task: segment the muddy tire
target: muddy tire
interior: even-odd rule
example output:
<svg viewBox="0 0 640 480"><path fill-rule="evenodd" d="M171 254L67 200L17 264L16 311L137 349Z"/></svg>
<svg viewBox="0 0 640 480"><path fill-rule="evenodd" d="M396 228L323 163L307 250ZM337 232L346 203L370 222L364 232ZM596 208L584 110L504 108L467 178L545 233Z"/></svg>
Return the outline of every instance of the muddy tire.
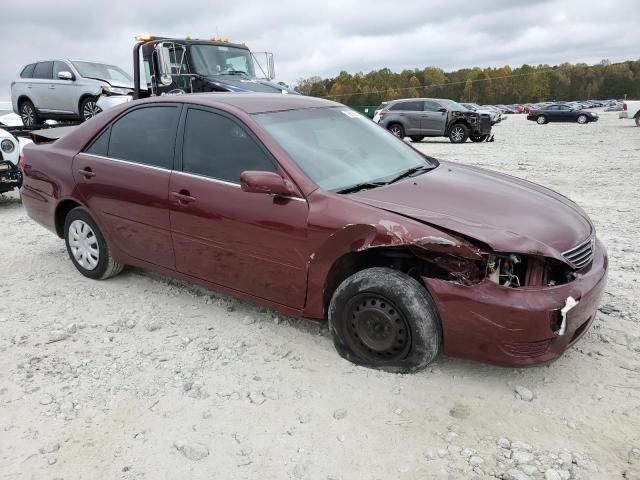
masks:
<svg viewBox="0 0 640 480"><path fill-rule="evenodd" d="M124 265L115 261L112 257L104 237L99 228L88 213L81 206L71 210L66 216L64 226L64 235L67 251L72 262L79 272L86 277L94 279L105 279L119 274L123 270Z"/></svg>
<svg viewBox="0 0 640 480"><path fill-rule="evenodd" d="M463 123L457 123L452 125L449 131L449 138L452 143L458 144L466 142L469 136L469 128Z"/></svg>
<svg viewBox="0 0 640 480"><path fill-rule="evenodd" d="M329 307L329 328L337 351L344 358L358 365L398 373L414 372L424 368L435 359L441 349L442 339L441 325L435 304L424 286L412 277L393 269L376 267L363 270L354 274L343 281L333 294Z"/></svg>

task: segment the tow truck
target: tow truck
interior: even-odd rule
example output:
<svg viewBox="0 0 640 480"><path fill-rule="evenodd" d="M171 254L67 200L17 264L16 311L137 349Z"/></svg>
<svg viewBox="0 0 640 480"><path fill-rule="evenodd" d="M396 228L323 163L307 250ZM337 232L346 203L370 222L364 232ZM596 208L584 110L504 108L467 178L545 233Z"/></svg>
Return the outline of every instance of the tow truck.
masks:
<svg viewBox="0 0 640 480"><path fill-rule="evenodd" d="M227 39L213 38L207 40L187 38L181 39L140 34L135 37L137 41L133 49L133 65L134 87L133 92L105 91L96 104L103 110L128 101L152 96L210 92L263 92L289 94L298 94L293 90L274 81L275 74L273 54L269 52L254 53L245 44L231 43Z"/></svg>

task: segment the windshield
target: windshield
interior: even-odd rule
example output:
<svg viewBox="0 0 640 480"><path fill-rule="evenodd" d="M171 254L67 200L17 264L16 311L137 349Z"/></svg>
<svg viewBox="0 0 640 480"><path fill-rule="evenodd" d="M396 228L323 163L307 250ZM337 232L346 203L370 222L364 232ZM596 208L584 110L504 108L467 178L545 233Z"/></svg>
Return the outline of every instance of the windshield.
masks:
<svg viewBox="0 0 640 480"><path fill-rule="evenodd" d="M83 78L95 78L104 80L110 83L129 84L133 83L132 77L119 67L112 65L98 63L74 61L73 65Z"/></svg>
<svg viewBox="0 0 640 480"><path fill-rule="evenodd" d="M454 101L446 99L442 99L437 101L448 109L446 110L455 111L465 111L469 110L460 104Z"/></svg>
<svg viewBox="0 0 640 480"><path fill-rule="evenodd" d="M194 69L198 74L206 76L226 74L231 75L242 75L251 77L255 77L253 62L250 51L245 49L228 46L212 45L192 45L190 51Z"/></svg>
<svg viewBox="0 0 640 480"><path fill-rule="evenodd" d="M340 191L360 184L384 181L388 181L410 169L420 167L434 168L438 162L428 160L403 141L398 139L360 114L345 107L334 107L264 113L254 115L255 119L315 184L326 190Z"/></svg>

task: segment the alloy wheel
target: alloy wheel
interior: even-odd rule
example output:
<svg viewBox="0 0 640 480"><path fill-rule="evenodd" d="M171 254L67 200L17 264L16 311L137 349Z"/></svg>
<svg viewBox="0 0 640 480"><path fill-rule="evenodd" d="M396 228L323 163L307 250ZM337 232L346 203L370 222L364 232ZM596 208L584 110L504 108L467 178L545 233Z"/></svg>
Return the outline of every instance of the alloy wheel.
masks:
<svg viewBox="0 0 640 480"><path fill-rule="evenodd" d="M579 124L583 124L587 123L587 117L584 115L580 115L579 117L578 115L577 121Z"/></svg>
<svg viewBox="0 0 640 480"><path fill-rule="evenodd" d="M21 115L24 126L33 126L34 124L35 114L32 108L29 104L25 104L24 106L23 104Z"/></svg>
<svg viewBox="0 0 640 480"><path fill-rule="evenodd" d="M74 258L81 267L87 270L92 270L96 268L100 259L100 251L97 237L91 227L85 222L81 220L74 220L69 227L69 245Z"/></svg>
<svg viewBox="0 0 640 480"><path fill-rule="evenodd" d="M389 130L391 133L397 137L400 137L401 135L401 129L399 126L395 125L393 125Z"/></svg>
<svg viewBox="0 0 640 480"><path fill-rule="evenodd" d="M83 109L83 117L86 121L101 112L103 110L97 105L97 101L92 100L85 102Z"/></svg>
<svg viewBox="0 0 640 480"><path fill-rule="evenodd" d="M464 130L462 127L458 126L452 129L451 134L453 138L456 142L461 142L464 137Z"/></svg>

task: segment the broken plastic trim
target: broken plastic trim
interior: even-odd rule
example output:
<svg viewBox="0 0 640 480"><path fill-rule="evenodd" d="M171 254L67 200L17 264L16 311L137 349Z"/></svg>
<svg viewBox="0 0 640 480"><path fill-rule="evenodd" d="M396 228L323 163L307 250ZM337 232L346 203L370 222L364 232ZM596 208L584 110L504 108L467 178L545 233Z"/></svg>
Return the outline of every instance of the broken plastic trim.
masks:
<svg viewBox="0 0 640 480"><path fill-rule="evenodd" d="M558 336L563 336L566 332L566 326L567 316L568 312L576 306L579 302L575 300L571 295L565 301L565 305L560 311L561 317L562 319L560 327L557 331L554 331L554 334Z"/></svg>

